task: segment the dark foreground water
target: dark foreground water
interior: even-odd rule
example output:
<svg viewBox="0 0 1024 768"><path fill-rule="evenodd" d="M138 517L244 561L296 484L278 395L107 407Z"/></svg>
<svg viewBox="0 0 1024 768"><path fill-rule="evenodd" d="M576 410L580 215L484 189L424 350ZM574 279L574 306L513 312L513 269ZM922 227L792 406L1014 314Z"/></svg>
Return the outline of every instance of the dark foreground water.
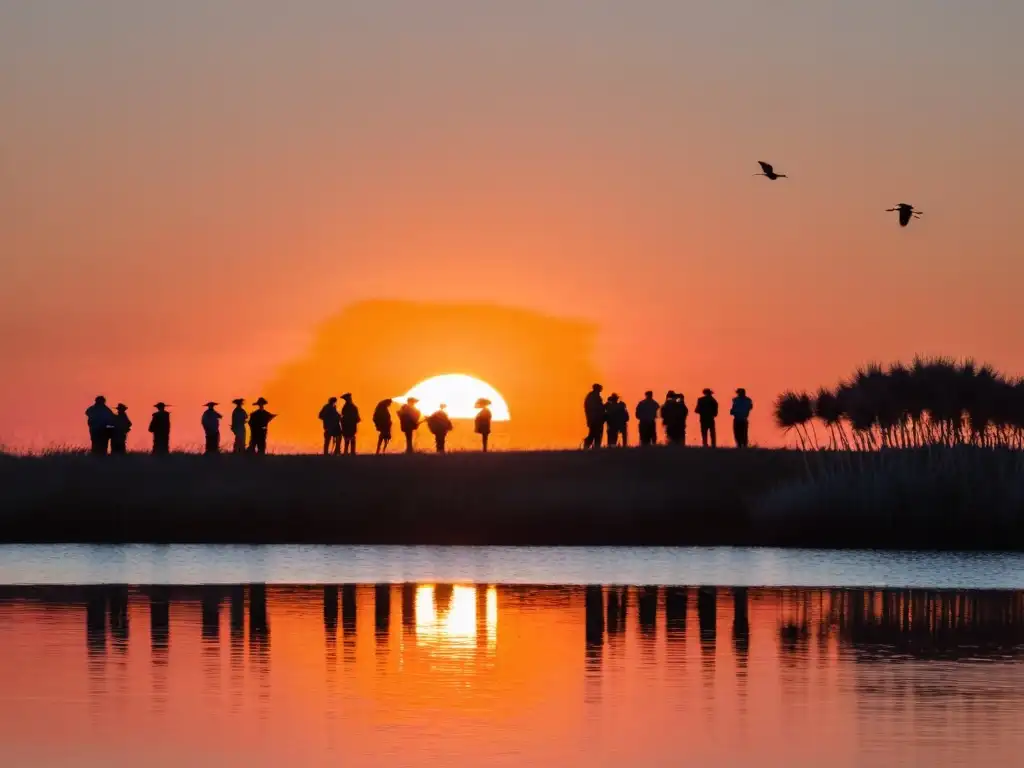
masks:
<svg viewBox="0 0 1024 768"><path fill-rule="evenodd" d="M1024 591L942 588L951 574L974 572L971 585L1011 583L1022 571L1015 557L837 554L835 575L827 578L828 553L791 554L754 551L619 550L524 552L518 561L515 550L390 551L373 566L368 550L235 550L162 548L163 562L149 549L0 548L0 725L0 765L231 766L370 765L763 766L1018 765L1024 745ZM612 564L625 574L685 573L698 560L719 580L721 561L783 575L818 573L826 584L855 574L871 587L714 586L696 574L687 582L578 578ZM278 577L304 569L366 572L365 580L293 585ZM393 578L396 569L408 574L489 567L496 580ZM234 583L225 578L167 580L169 574L218 574L216 554L224 560L220 577L263 570L263 583ZM541 568L570 584L522 583ZM148 566L151 579L117 579L116 561L125 576ZM105 576L88 582L67 577L84 571ZM730 583L746 583L751 575L736 570ZM933 568L935 588L920 582ZM52 579L39 578L47 561Z"/></svg>

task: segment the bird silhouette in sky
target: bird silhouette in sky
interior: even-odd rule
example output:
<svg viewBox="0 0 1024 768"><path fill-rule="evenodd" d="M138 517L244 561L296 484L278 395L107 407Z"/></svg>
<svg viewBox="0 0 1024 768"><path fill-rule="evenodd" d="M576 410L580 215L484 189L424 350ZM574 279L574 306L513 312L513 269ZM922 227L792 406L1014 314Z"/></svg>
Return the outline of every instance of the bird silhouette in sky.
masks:
<svg viewBox="0 0 1024 768"><path fill-rule="evenodd" d="M899 203L895 208L886 209L887 212L891 212L898 211L899 215L899 223L901 227L906 227L912 218L919 218L924 212L915 210L913 205L905 203Z"/></svg>
<svg viewBox="0 0 1024 768"><path fill-rule="evenodd" d="M763 172L754 175L766 176L766 177L773 181L779 178L787 178L789 177L785 174L776 173L771 164L763 161L758 161L758 162Z"/></svg>

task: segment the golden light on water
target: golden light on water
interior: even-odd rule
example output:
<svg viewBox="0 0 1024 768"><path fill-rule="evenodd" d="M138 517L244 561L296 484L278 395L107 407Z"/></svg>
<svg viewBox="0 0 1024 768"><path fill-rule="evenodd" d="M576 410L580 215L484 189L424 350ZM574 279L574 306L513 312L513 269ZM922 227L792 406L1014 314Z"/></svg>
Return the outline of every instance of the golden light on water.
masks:
<svg viewBox="0 0 1024 768"><path fill-rule="evenodd" d="M463 374L444 374L427 379L417 384L405 394L395 398L396 403L404 403L408 397L416 397L419 401L418 408L425 414L434 413L442 403L446 404L449 417L456 419L473 419L479 411L474 405L480 397L491 401L490 409L493 421L510 421L509 408L503 396L491 385L477 378Z"/></svg>
<svg viewBox="0 0 1024 768"><path fill-rule="evenodd" d="M434 585L417 586L415 604L416 644L442 648L448 653L462 649L468 650L476 648L481 627L478 621L478 591L481 587L466 585L456 585L452 587L451 595L447 605L437 605L437 591ZM496 586L488 586L484 595L484 626L485 638L488 649L493 649L496 644L498 610Z"/></svg>

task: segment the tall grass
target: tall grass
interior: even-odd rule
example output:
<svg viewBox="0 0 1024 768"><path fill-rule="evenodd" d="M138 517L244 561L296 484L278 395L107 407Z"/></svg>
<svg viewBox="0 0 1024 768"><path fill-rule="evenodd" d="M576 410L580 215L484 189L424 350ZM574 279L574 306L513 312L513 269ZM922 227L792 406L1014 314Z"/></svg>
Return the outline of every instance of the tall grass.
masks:
<svg viewBox="0 0 1024 768"><path fill-rule="evenodd" d="M802 448L869 451L884 448L913 448L968 445L990 448L1024 449L1024 380L1007 376L988 365L979 365L971 360L957 362L949 358L916 358L909 366L898 362L886 367L870 363L831 389L823 387L816 394L788 391L776 398L774 413L778 428L796 435ZM815 425L822 425L821 439Z"/></svg>

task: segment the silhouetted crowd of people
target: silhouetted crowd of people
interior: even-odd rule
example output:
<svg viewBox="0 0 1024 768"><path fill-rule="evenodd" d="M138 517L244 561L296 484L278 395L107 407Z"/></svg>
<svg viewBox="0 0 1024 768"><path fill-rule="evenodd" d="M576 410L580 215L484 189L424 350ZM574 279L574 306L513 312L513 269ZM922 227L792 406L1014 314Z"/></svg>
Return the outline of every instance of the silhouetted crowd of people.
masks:
<svg viewBox="0 0 1024 768"><path fill-rule="evenodd" d="M615 392L604 401L602 385L595 383L583 403L587 429L582 448L595 449L606 443L610 447L629 445L630 410ZM640 446L657 445L657 419L661 419L667 445L685 445L689 410L683 395L669 390L663 403L658 402L649 390L634 409ZM343 404L338 408L338 397L330 396L317 415L323 426L323 455L356 454L358 428L362 418L350 392L339 396ZM112 411L102 395L86 411L92 454L125 454L128 435L133 425L122 402ZM251 411L246 411L244 398L234 399L230 422L234 453L266 454L269 425L276 415L266 410L267 400L260 396ZM437 453L445 453L448 434L455 428L444 404L425 418L418 408L418 398L410 397L397 410L398 426L405 439L405 453L414 452L414 434L423 423L432 435ZM694 408L699 420L702 445L717 446L716 421L720 409L711 389L704 389ZM157 402L149 423L153 455L164 455L170 452L171 415L165 402ZM748 419L754 404L741 387L732 402L733 431L736 447L748 447ZM205 439L205 454L221 453L221 413L217 412L218 402L206 402L201 418ZM376 454L386 453L393 434L392 398L378 402L371 419L378 434ZM488 452L492 420L491 401L481 397L475 404L474 432L480 436L482 451Z"/></svg>
<svg viewBox="0 0 1024 768"><path fill-rule="evenodd" d="M612 393L605 402L602 396L603 386L595 383L584 400L584 415L588 432L582 443L585 450L599 448L606 437L608 447L629 446L628 432L629 409L616 393ZM670 445L685 445L689 410L683 394L668 390L664 403L658 403L652 391L647 391L643 399L637 403L634 412L638 427L639 446L657 445L657 420L661 417L666 443ZM702 446L717 447L716 421L719 414L719 406L712 390L705 387L693 410L698 415ZM730 411L733 421L733 433L736 447L743 448L749 447L749 417L754 405L744 388L737 388Z"/></svg>

